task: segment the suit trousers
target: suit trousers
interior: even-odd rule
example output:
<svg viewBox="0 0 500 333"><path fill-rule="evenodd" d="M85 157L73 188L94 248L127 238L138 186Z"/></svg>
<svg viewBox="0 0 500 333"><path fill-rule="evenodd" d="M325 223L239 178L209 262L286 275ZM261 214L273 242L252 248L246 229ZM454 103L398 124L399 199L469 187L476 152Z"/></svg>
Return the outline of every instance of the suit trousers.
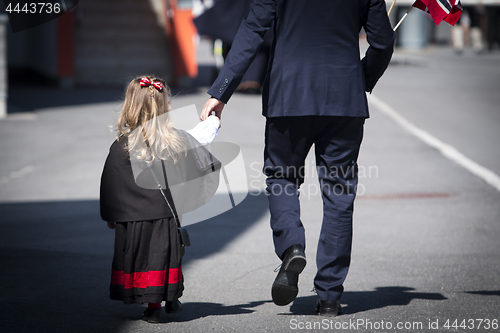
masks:
<svg viewBox="0 0 500 333"><path fill-rule="evenodd" d="M267 118L265 135L264 172L267 177L266 181L275 250L276 254L282 259L283 254L291 245L300 244L305 248L305 230L300 218L299 189L304 180L305 172L305 159L313 143L315 147L316 166L323 203L323 217L316 258L317 272L314 283L318 295L321 300L337 300L341 297L350 262L352 239L352 223L353 207L358 179L358 171L357 160L362 139L365 117L317 116L301 116L299 117L277 117Z"/></svg>

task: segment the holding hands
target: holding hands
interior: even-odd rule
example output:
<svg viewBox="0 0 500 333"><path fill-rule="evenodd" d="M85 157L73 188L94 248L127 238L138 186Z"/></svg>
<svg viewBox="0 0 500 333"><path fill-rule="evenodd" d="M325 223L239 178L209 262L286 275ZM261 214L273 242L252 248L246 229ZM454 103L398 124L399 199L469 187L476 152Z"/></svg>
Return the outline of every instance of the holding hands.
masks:
<svg viewBox="0 0 500 333"><path fill-rule="evenodd" d="M212 97L204 104L200 117L202 121L206 120L211 114L213 110L214 111L217 118L221 119L221 114L223 109L225 105L225 103L213 97Z"/></svg>

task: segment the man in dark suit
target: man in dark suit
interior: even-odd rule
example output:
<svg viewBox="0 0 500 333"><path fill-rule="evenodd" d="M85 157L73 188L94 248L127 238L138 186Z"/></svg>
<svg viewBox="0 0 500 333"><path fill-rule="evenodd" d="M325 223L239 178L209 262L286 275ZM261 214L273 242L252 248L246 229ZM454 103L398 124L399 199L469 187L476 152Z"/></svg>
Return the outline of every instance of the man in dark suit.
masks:
<svg viewBox="0 0 500 333"><path fill-rule="evenodd" d="M203 107L201 118L205 119L213 110L220 117L223 108L236 88L262 42L265 32L274 24L274 37L263 94L263 114L266 118L264 165L275 249L283 263L272 287L273 301L278 305L286 305L294 300L298 292L298 277L306 265L304 228L300 219L299 188L304 179L304 162L310 148L315 145L316 162L323 203L323 219L316 260L318 269L314 284L319 298L315 309L322 315L335 316L341 312L340 299L350 262L352 238L352 216L357 180L357 158L363 134L364 120L369 116L365 91L370 92L387 67L393 52L394 34L387 16L385 0L254 0L249 14L241 24L225 64L215 82L208 92L212 96ZM359 33L362 27L366 31L369 47L364 58L360 61L359 46Z"/></svg>

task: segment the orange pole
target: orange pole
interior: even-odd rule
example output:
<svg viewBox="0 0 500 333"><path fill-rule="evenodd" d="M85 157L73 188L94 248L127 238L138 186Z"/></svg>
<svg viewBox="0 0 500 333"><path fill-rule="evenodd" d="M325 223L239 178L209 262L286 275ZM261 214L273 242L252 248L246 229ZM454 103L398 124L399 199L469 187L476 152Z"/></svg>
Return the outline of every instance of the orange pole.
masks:
<svg viewBox="0 0 500 333"><path fill-rule="evenodd" d="M178 81L179 78L185 76L195 78L198 73L198 67L196 59L196 47L194 41L194 37L196 33L196 29L192 21L192 9L181 9L177 8L177 0L165 0L165 8L164 13L166 34L168 38L174 65L174 81Z"/></svg>
<svg viewBox="0 0 500 333"><path fill-rule="evenodd" d="M57 18L56 22L57 26L57 37L56 35L57 44L56 55L57 71L56 75L59 77L70 77L74 76L74 27L74 11L70 11Z"/></svg>

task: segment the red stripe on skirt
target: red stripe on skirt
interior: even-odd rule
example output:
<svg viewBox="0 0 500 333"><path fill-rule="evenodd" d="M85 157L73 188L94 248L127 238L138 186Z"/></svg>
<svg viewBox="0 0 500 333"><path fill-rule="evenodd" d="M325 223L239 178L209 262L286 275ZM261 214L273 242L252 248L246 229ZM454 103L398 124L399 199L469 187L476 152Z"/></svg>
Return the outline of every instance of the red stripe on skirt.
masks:
<svg viewBox="0 0 500 333"><path fill-rule="evenodd" d="M122 271L112 270L111 283L113 285L123 285L125 289L139 288L143 288L159 286L164 286L166 283L166 277L167 273L166 270L156 271L142 272L124 273L122 269ZM182 281L182 267L176 268L170 268L168 271L168 284L176 284Z"/></svg>

